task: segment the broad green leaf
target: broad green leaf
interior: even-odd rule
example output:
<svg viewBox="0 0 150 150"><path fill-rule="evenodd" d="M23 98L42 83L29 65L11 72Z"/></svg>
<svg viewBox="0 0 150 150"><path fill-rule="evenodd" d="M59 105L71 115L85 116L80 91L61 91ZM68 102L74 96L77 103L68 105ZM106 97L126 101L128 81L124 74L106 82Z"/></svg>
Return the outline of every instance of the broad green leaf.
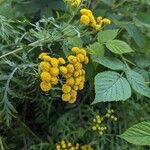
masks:
<svg viewBox="0 0 150 150"><path fill-rule="evenodd" d="M93 59L101 57L104 55L104 46L101 44L97 42L94 43L88 47L88 53L92 54L91 55L92 60Z"/></svg>
<svg viewBox="0 0 150 150"><path fill-rule="evenodd" d="M117 101L123 101L127 99L131 96L131 89L129 84L127 80L119 74L116 72L110 71L107 71L100 73L96 75L95 80L95 91L96 95L93 104L100 102Z"/></svg>
<svg viewBox="0 0 150 150"><path fill-rule="evenodd" d="M105 30L98 33L98 38L97 38L99 43L104 43L110 40L112 40L116 37L118 33L118 29L115 29L111 30Z"/></svg>
<svg viewBox="0 0 150 150"><path fill-rule="evenodd" d="M100 64L113 70L124 70L125 68L124 62L123 64L119 59L112 57L101 57L94 60L94 61Z"/></svg>
<svg viewBox="0 0 150 150"><path fill-rule="evenodd" d="M146 83L145 80L142 75L132 70L127 70L126 73L127 78L133 89L140 94L150 98L150 89Z"/></svg>
<svg viewBox="0 0 150 150"><path fill-rule="evenodd" d="M150 145L150 121L146 122L142 122L135 125L131 127L121 135L118 137L121 137L122 138L130 143L137 145Z"/></svg>
<svg viewBox="0 0 150 150"><path fill-rule="evenodd" d="M129 45L125 42L120 40L110 40L112 41L108 41L106 44L106 47L112 52L118 54L122 54L126 53L133 52L133 51Z"/></svg>
<svg viewBox="0 0 150 150"><path fill-rule="evenodd" d="M124 25L124 27L132 38L133 38L137 45L141 47L144 47L145 43L145 41L144 37L140 31L139 31L137 27L129 22L125 22Z"/></svg>

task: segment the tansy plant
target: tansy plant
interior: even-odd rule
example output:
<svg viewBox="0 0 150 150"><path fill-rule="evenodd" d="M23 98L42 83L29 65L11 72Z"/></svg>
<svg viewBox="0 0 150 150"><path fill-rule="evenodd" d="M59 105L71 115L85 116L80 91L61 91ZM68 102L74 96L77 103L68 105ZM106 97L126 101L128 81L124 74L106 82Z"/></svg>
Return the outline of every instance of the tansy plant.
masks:
<svg viewBox="0 0 150 150"><path fill-rule="evenodd" d="M139 1L140 0L128 1L124 0L120 1L116 0L110 1L100 0L49 0L37 1L33 0L27 1L23 0L19 1L14 0L8 1L0 0L0 134L0 150L124 150L131 149L133 150L142 149L146 150L150 142L149 137L149 131L150 123L146 120L149 120L150 77L149 32L149 2L145 0ZM143 122L130 128L135 122ZM140 146L131 145L128 142L135 144ZM128 127L129 130L122 134ZM139 145L146 145L144 148Z"/></svg>

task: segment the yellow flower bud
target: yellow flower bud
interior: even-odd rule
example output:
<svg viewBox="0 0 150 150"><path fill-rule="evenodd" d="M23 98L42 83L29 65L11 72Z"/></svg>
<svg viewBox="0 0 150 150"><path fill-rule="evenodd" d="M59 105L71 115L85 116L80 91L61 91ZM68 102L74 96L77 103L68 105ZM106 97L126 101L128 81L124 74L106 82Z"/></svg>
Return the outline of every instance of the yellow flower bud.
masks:
<svg viewBox="0 0 150 150"><path fill-rule="evenodd" d="M51 80L51 77L50 73L46 72L42 72L41 75L40 75L42 80L48 82Z"/></svg>
<svg viewBox="0 0 150 150"><path fill-rule="evenodd" d="M48 62L44 61L42 61L39 65L40 70L44 71L48 71L46 72L50 71L51 66Z"/></svg>
<svg viewBox="0 0 150 150"><path fill-rule="evenodd" d="M62 74L67 74L67 68L63 66L59 66L61 67L59 68Z"/></svg>
<svg viewBox="0 0 150 150"><path fill-rule="evenodd" d="M41 82L40 85L41 90L45 92L48 92L52 87L51 88L51 83L47 82Z"/></svg>
<svg viewBox="0 0 150 150"><path fill-rule="evenodd" d="M79 90L82 90L84 87L84 83L80 83L78 87Z"/></svg>
<svg viewBox="0 0 150 150"><path fill-rule="evenodd" d="M47 56L47 53L42 53L37 57L42 60L43 60L43 56Z"/></svg>
<svg viewBox="0 0 150 150"><path fill-rule="evenodd" d="M76 47L73 47L71 50L76 53L79 53L80 52L80 48Z"/></svg>
<svg viewBox="0 0 150 150"><path fill-rule="evenodd" d="M59 61L57 58L51 58L51 65L54 67L58 67Z"/></svg>
<svg viewBox="0 0 150 150"><path fill-rule="evenodd" d="M74 72L74 77L78 77L79 76L79 72L77 71Z"/></svg>
<svg viewBox="0 0 150 150"><path fill-rule="evenodd" d="M77 91L73 90L71 90L70 93L71 97L74 98L77 96Z"/></svg>
<svg viewBox="0 0 150 150"><path fill-rule="evenodd" d="M92 130L95 131L97 130L97 127L96 126L92 126Z"/></svg>
<svg viewBox="0 0 150 150"><path fill-rule="evenodd" d="M73 88L73 89L77 91L79 89L78 86L74 85Z"/></svg>
<svg viewBox="0 0 150 150"><path fill-rule="evenodd" d="M71 73L75 72L73 71L75 70L73 65L72 64L68 64L66 67L68 72Z"/></svg>
<svg viewBox="0 0 150 150"><path fill-rule="evenodd" d="M45 61L51 62L49 61L51 61L51 57L47 55L45 56L44 56L41 58Z"/></svg>
<svg viewBox="0 0 150 150"><path fill-rule="evenodd" d="M69 93L71 91L71 87L68 85L64 84L62 87L62 91L65 93Z"/></svg>
<svg viewBox="0 0 150 150"><path fill-rule="evenodd" d="M60 66L61 65L63 65L67 62L62 58L58 58Z"/></svg>
<svg viewBox="0 0 150 150"><path fill-rule="evenodd" d="M68 93L64 94L62 94L62 100L65 101L65 102L70 101L71 97L72 96Z"/></svg>
<svg viewBox="0 0 150 150"><path fill-rule="evenodd" d="M102 21L103 18L100 16L98 18L97 16L97 21L98 23Z"/></svg>
<svg viewBox="0 0 150 150"><path fill-rule="evenodd" d="M74 64L74 68L77 70L82 69L82 64L78 62Z"/></svg>
<svg viewBox="0 0 150 150"><path fill-rule="evenodd" d="M92 13L92 11L88 9L84 9L86 8L82 9L81 8L80 13L83 15L88 15L88 14Z"/></svg>
<svg viewBox="0 0 150 150"><path fill-rule="evenodd" d="M77 58L79 58L80 62L84 62L85 58L83 54L77 54Z"/></svg>
<svg viewBox="0 0 150 150"><path fill-rule="evenodd" d="M69 56L67 57L69 58L67 58L70 63L76 63L77 62L77 58L75 56L71 55Z"/></svg>
<svg viewBox="0 0 150 150"><path fill-rule="evenodd" d="M71 77L67 79L66 82L67 85L72 85L70 86L74 85L74 81L75 82L73 77Z"/></svg>
<svg viewBox="0 0 150 150"><path fill-rule="evenodd" d="M100 29L102 25L98 24L94 25L96 26L93 26L95 30L99 30Z"/></svg>
<svg viewBox="0 0 150 150"><path fill-rule="evenodd" d="M81 78L75 78L75 85L80 85L81 80L79 79Z"/></svg>
<svg viewBox="0 0 150 150"><path fill-rule="evenodd" d="M105 25L111 24L111 20L107 18L103 18L105 19L102 19L102 23Z"/></svg>
<svg viewBox="0 0 150 150"><path fill-rule="evenodd" d="M80 22L86 25L88 25L90 22L90 18L87 16L86 15L82 15L80 18Z"/></svg>
<svg viewBox="0 0 150 150"><path fill-rule="evenodd" d="M76 102L76 97L72 98L67 102L71 104Z"/></svg>
<svg viewBox="0 0 150 150"><path fill-rule="evenodd" d="M85 59L84 63L87 64L89 63L89 58L87 57L85 57Z"/></svg>
<svg viewBox="0 0 150 150"><path fill-rule="evenodd" d="M50 82L52 82L50 83L54 85L58 84L58 78L54 76L52 76Z"/></svg>
<svg viewBox="0 0 150 150"><path fill-rule="evenodd" d="M56 67L52 67L50 70L50 74L53 76L58 76L59 72L59 69Z"/></svg>

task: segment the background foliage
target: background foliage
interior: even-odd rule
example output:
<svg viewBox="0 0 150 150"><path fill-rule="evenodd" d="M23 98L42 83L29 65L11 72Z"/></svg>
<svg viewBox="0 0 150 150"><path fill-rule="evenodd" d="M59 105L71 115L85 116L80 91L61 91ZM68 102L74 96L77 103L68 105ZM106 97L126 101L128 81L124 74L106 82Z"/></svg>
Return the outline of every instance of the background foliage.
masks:
<svg viewBox="0 0 150 150"><path fill-rule="evenodd" d="M0 0L0 95L0 149L23 150L53 150L57 142L62 138L70 140L74 142L89 143L97 150L111 149L112 150L145 150L150 148L142 145L149 145L149 138L140 144L134 141L135 146L125 141L126 140L130 142L132 134L137 137L134 129L129 129L129 134L127 129L137 123L145 121L138 129L143 130L145 123L148 129L146 132L150 132L149 128L150 112L149 108L150 104L149 100L150 98L150 40L150 0L103 0L87 1L82 5L91 8L96 16L101 16L111 18L112 24L105 27L99 32L86 28L79 23L79 12L67 7L62 0L31 0ZM78 102L70 106L60 101L60 96L61 90L57 87L52 90L50 94L45 94L40 91L39 86L39 73L37 56L42 52L45 51L55 56L67 57L70 51L73 46L86 47L88 53L90 58L90 62L86 67L86 84L84 90L78 93ZM113 108L119 120L113 123L106 122L108 129L107 133L101 136L92 133L89 129L91 121L96 114L104 115L108 108ZM107 92L103 92L105 88ZM121 136L116 136L122 134Z"/></svg>

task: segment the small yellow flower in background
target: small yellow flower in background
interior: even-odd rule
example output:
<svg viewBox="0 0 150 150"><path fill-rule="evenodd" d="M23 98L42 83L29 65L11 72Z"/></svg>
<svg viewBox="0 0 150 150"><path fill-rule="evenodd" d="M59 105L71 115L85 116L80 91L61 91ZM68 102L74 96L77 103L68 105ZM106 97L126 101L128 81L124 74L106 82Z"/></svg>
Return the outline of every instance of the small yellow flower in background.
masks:
<svg viewBox="0 0 150 150"><path fill-rule="evenodd" d="M42 61L39 65L39 67L41 71L45 71L49 72L51 67L51 66L48 62L44 61Z"/></svg>
<svg viewBox="0 0 150 150"><path fill-rule="evenodd" d="M90 22L90 18L87 16L86 15L82 15L80 19L80 23L81 22L86 25L88 25Z"/></svg>
<svg viewBox="0 0 150 150"><path fill-rule="evenodd" d="M111 24L111 20L107 18L103 18L105 19L102 19L102 23L105 25Z"/></svg>
<svg viewBox="0 0 150 150"><path fill-rule="evenodd" d="M80 12L81 13L80 22L84 24L92 27L96 30L98 30L104 25L106 25L111 24L111 20L107 18L104 18L104 20L101 16L97 17L97 18L96 20L91 10L87 9L83 8L85 9L81 9Z"/></svg>
<svg viewBox="0 0 150 150"><path fill-rule="evenodd" d="M82 0L64 0L72 6L79 6L81 4Z"/></svg>
<svg viewBox="0 0 150 150"><path fill-rule="evenodd" d="M62 140L56 144L56 150L94 150L90 144L80 145L79 143L75 143L75 144L70 142L66 140Z"/></svg>
<svg viewBox="0 0 150 150"><path fill-rule="evenodd" d="M95 133L99 133L99 135L103 135L106 129L107 129L106 126L104 126L103 122L104 118L99 115L95 115L97 116L93 119L92 128L91 126L92 131L97 132Z"/></svg>
<svg viewBox="0 0 150 150"><path fill-rule="evenodd" d="M112 109L108 109L106 114L105 117L109 119L107 120L113 121L117 121L118 119L114 114L114 110Z"/></svg>
<svg viewBox="0 0 150 150"><path fill-rule="evenodd" d="M84 8L80 10L80 13L83 15L87 15L92 14L92 11L88 9Z"/></svg>

